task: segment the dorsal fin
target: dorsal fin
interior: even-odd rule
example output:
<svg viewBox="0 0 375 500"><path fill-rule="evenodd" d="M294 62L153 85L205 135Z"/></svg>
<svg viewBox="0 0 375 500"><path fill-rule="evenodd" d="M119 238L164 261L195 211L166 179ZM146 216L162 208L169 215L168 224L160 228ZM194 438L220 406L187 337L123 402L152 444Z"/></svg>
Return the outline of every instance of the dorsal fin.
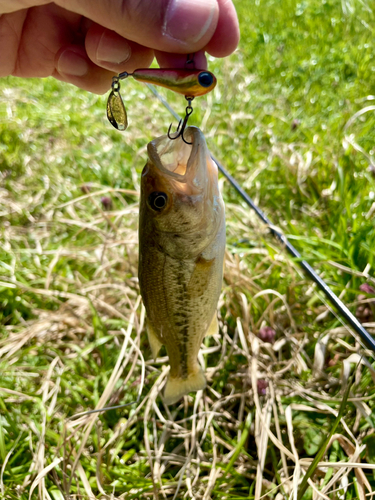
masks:
<svg viewBox="0 0 375 500"><path fill-rule="evenodd" d="M155 330L149 321L147 321L147 328L148 338L152 354L152 358L153 357L155 361L156 359L161 347L163 344L159 339L158 335L156 334Z"/></svg>

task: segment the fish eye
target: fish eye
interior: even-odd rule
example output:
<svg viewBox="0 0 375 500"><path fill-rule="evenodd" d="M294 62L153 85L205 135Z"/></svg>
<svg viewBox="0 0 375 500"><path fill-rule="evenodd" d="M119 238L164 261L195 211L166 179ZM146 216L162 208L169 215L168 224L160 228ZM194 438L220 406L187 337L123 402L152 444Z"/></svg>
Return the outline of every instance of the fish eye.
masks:
<svg viewBox="0 0 375 500"><path fill-rule="evenodd" d="M209 87L212 85L213 81L213 76L211 73L207 72L201 72L198 76L198 83L203 87Z"/></svg>
<svg viewBox="0 0 375 500"><path fill-rule="evenodd" d="M156 211L160 211L164 209L166 205L168 200L168 196L165 193L161 192L154 192L149 195L148 200L149 204L152 209Z"/></svg>

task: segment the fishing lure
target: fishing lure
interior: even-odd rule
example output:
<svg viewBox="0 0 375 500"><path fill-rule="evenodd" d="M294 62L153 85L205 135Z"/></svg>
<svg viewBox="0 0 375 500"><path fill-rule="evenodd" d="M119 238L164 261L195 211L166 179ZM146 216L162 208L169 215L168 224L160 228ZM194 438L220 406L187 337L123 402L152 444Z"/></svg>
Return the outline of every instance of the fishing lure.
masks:
<svg viewBox="0 0 375 500"><path fill-rule="evenodd" d="M217 82L216 78L213 73L205 70L186 69L145 68L147 69L137 69L132 73L124 72L112 78L112 89L107 102L107 117L111 124L117 129L121 131L127 130L128 122L126 109L120 91L120 81L132 76L135 80L142 82L161 86L168 89L185 96L188 101L185 118L181 127L180 124L174 137L170 136L170 128L168 133L169 139L175 139L183 134L187 121L193 110L191 103L194 98L200 96L204 95L213 90Z"/></svg>

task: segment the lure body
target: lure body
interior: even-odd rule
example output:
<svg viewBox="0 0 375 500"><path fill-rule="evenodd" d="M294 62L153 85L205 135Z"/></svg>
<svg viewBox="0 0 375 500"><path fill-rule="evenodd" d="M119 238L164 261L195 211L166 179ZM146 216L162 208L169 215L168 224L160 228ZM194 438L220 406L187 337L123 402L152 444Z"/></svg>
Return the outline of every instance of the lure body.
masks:
<svg viewBox="0 0 375 500"><path fill-rule="evenodd" d="M222 285L223 263L225 247L225 221L224 206L218 185L218 173L216 165L211 158L202 132L197 127L187 127L184 134L192 144L185 143L180 137L173 141L164 135L148 144L149 159L142 173L139 230L139 284L147 315L147 325L149 341L155 359L162 344L166 346L170 364L170 373L164 394L167 405L173 403L189 392L203 389L206 383L205 376L198 363L197 358L204 335L217 333L217 305Z"/></svg>
<svg viewBox="0 0 375 500"><path fill-rule="evenodd" d="M138 69L129 75L138 81L153 84L167 88L175 92L186 96L195 97L204 95L213 90L217 82L216 78L211 72L203 70L173 69L147 68L149 69Z"/></svg>

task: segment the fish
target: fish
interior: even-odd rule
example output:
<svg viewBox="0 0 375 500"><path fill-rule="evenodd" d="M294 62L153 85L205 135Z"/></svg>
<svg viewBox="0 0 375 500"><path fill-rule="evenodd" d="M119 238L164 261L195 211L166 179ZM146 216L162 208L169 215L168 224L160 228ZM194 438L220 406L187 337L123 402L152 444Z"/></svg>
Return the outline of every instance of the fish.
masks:
<svg viewBox="0 0 375 500"><path fill-rule="evenodd" d="M166 134L148 143L148 159L141 176L141 189L139 219L139 260L138 275L140 290L145 308L148 338L154 360L161 347L165 346L169 358L170 370L164 392L164 400L168 405L176 402L188 393L204 389L206 385L205 375L198 362L198 353L205 335L215 335L218 331L217 306L222 287L225 246L225 209L218 183L218 169L211 157L202 131L196 127L186 127L184 134L186 142L180 137L171 140Z"/></svg>

